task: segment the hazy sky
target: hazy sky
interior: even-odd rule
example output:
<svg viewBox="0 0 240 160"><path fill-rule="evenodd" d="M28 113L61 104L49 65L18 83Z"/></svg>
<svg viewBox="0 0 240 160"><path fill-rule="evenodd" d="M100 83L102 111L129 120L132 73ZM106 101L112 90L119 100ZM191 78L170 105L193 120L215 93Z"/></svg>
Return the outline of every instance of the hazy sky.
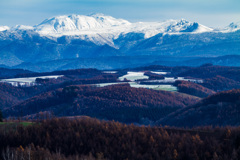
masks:
<svg viewBox="0 0 240 160"><path fill-rule="evenodd" d="M240 22L240 0L0 0L0 25L14 26L18 24L29 25L33 25L38 24L45 19L58 15L73 14L78 14L87 15L93 13L101 13L113 16L113 17L126 19L131 22L142 21L162 21L168 19L179 19L183 18L188 20L197 22L210 27L222 27L226 26L231 22Z"/></svg>

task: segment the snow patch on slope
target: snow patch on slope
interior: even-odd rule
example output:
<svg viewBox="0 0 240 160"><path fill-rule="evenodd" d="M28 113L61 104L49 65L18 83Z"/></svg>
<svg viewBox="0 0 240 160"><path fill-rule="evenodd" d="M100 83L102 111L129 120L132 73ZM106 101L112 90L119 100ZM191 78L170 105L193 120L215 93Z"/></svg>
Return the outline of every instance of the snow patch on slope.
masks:
<svg viewBox="0 0 240 160"><path fill-rule="evenodd" d="M199 24L199 26L195 31L195 33L199 33L208 32L214 31L214 29L207 27L203 25Z"/></svg>
<svg viewBox="0 0 240 160"><path fill-rule="evenodd" d="M197 23L193 23L183 19L181 20L169 20L162 22L141 22L133 24L132 23L133 28L131 28L132 32L136 32L143 33L145 34L145 38L149 38L156 35L157 34L161 33L166 34L178 34L182 32L195 33L210 32L214 30L212 29L207 27L199 24Z"/></svg>
<svg viewBox="0 0 240 160"><path fill-rule="evenodd" d="M7 26L0 26L0 31L5 31L11 29Z"/></svg>
<svg viewBox="0 0 240 160"><path fill-rule="evenodd" d="M230 31L235 31L240 30L240 20L239 22L233 23L231 23L228 27Z"/></svg>
<svg viewBox="0 0 240 160"><path fill-rule="evenodd" d="M22 25L16 25L16 26L11 28L11 30L34 30L34 27L30 26Z"/></svg>
<svg viewBox="0 0 240 160"><path fill-rule="evenodd" d="M240 21L238 22L233 22L228 25L228 26L223 29L218 29L218 31L225 33L232 32L236 32L234 31L240 30Z"/></svg>

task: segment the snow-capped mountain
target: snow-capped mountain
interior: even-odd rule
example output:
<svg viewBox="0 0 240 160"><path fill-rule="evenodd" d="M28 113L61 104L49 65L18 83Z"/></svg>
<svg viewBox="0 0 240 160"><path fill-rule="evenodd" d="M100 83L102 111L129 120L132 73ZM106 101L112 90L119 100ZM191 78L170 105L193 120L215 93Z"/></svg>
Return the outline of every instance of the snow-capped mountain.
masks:
<svg viewBox="0 0 240 160"><path fill-rule="evenodd" d="M93 58L98 59L104 57L129 57L146 56L151 58L150 56L173 56L197 57L212 56L233 55L239 54L240 46L240 23L231 23L228 27L218 30L210 28L196 22L190 22L184 19L178 20L169 20L161 22L140 22L132 23L123 19L119 19L109 16L101 14L94 14L86 16L73 14L73 15L56 16L45 20L40 24L33 26L18 25L11 28L4 26L0 27L0 64L11 66L23 64L17 67L26 66L26 63L37 63L39 67L43 63L48 65L48 69L56 60L58 65L54 64L57 67L64 65L71 66L78 64L66 64L66 59ZM92 59L84 63L90 63L100 64ZM104 64L108 64L113 59L109 58ZM159 61L159 59L151 59L147 62ZM89 67L99 67L91 64Z"/></svg>
<svg viewBox="0 0 240 160"><path fill-rule="evenodd" d="M102 14L94 14L86 16L84 15L77 15L73 14L71 15L66 15L53 17L45 20L41 23L32 27L32 26L17 25L17 26L11 28L10 31L27 30L31 30L41 35L42 36L54 39L64 36L70 36L75 39L79 39L89 41L94 43L98 45L104 45L106 44L113 47L117 48L119 47L114 44L114 40L118 39L120 35L125 35L129 33L136 33L143 34L145 38L149 38L161 33L164 34L170 34L197 33L212 32L215 30L195 22L190 22L184 19L178 20L169 20L161 22L142 22L132 23L126 20L122 19L117 19L113 17ZM229 26L227 31L235 31L239 29L239 25L232 24ZM0 31L9 30L5 25L4 27L0 27Z"/></svg>
<svg viewBox="0 0 240 160"><path fill-rule="evenodd" d="M75 36L86 35L90 37L96 36L100 34L105 38L109 40L118 38L121 33L126 34L131 32L142 33L145 35L145 38L148 38L160 33L169 33L190 32L195 33L208 32L214 30L212 29L197 23L193 23L183 19L181 20L170 20L163 22L145 22L131 23L126 20L113 18L113 17L100 14L92 14L94 15L87 16L79 15L59 16L44 20L43 22L38 25L34 26L35 31L42 35L46 36L59 37L64 35L71 36Z"/></svg>
<svg viewBox="0 0 240 160"><path fill-rule="evenodd" d="M113 17L100 14L93 14L88 16L71 14L73 15L66 15L53 17L45 20L41 23L32 27L32 26L17 25L17 26L11 28L12 31L21 30L33 30L41 35L46 37L53 38L65 36L71 36L79 39L91 41L98 45L102 45L107 44L114 47L113 40L118 38L120 34L135 33L143 33L145 38L149 38L156 35L160 33L168 34L177 34L182 32L189 33L196 33L209 32L214 30L212 29L197 23L193 23L183 19L181 20L169 20L162 22L143 22L131 23L126 20L113 18Z"/></svg>
<svg viewBox="0 0 240 160"><path fill-rule="evenodd" d="M235 31L240 30L240 21L235 23L233 21L227 28L227 30L231 31Z"/></svg>
<svg viewBox="0 0 240 160"><path fill-rule="evenodd" d="M88 34L95 33L104 32L108 31L108 29L113 28L119 27L126 26L130 24L131 23L127 21L122 19L116 19L110 16L106 16L102 14L96 14L88 16L78 15L76 15L72 14L74 15L64 16L59 16L44 20L43 22L38 25L35 26L35 30L39 33L45 35L57 36L66 35L75 35Z"/></svg>
<svg viewBox="0 0 240 160"><path fill-rule="evenodd" d="M123 19L119 19L99 13L86 16L84 15L75 15L77 14L59 16L53 17L45 20L41 23L32 27L33 26L18 25L10 29L13 30L33 30L43 36L51 37L72 36L78 36L85 35L85 37L92 35L102 35L106 36L105 34L112 38L117 39L120 34L135 33L143 33L147 39L160 33L167 34L191 33L197 33L210 32L215 31L214 29L207 27L196 22L190 22L184 19L178 20L169 20L161 22L140 22L132 23ZM240 22L238 23L232 23L227 27L229 31L235 31L240 29ZM0 26L0 31L9 30L9 27L5 26ZM227 29L225 28L219 31L224 31Z"/></svg>
<svg viewBox="0 0 240 160"><path fill-rule="evenodd" d="M3 31L4 31L11 29L7 26L0 26L0 32Z"/></svg>

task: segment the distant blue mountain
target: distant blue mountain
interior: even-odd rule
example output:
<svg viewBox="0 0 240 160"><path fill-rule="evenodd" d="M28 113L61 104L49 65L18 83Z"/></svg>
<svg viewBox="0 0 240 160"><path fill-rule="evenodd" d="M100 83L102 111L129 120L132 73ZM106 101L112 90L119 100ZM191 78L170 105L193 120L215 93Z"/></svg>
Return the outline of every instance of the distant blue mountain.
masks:
<svg viewBox="0 0 240 160"><path fill-rule="evenodd" d="M171 62L170 65L178 65L182 63L182 65L191 64L201 64L201 62L195 63L191 63L191 59L201 59L203 63L211 58L229 55L240 55L240 28L238 23L232 23L227 27L220 30L212 29L195 22L193 23L186 20L170 20L163 22L145 22L131 23L122 19L116 19L112 17L101 14L96 14L88 16L74 15L65 16L61 16L50 18L35 26L18 26L10 28L5 26L0 28L0 65L22 68L37 71L42 71L60 69L68 69L77 67L86 68L112 69L133 66L131 67L153 63L166 63ZM240 64L235 62L231 63L234 59L230 57L231 61L222 60L220 61L210 61L225 65L240 65ZM167 61L164 57L169 57Z"/></svg>

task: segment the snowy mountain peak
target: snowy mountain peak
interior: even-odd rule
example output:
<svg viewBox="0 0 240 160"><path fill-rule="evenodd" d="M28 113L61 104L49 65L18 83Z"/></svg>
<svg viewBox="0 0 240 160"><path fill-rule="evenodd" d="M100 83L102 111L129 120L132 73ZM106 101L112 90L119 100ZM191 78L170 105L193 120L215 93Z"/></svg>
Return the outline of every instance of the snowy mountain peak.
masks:
<svg viewBox="0 0 240 160"><path fill-rule="evenodd" d="M180 19L182 20L171 20L169 25L166 30L166 32L170 33L183 32L196 33L209 32L214 30L212 29L195 22L190 22L184 19Z"/></svg>
<svg viewBox="0 0 240 160"><path fill-rule="evenodd" d="M191 23L185 19L182 19L177 23L182 25L186 24Z"/></svg>
<svg viewBox="0 0 240 160"><path fill-rule="evenodd" d="M127 25L132 24L126 20L122 19L117 19L111 16L105 15L101 13L94 13L96 14L91 14L90 16L95 18L99 23L105 23L111 26Z"/></svg>
<svg viewBox="0 0 240 160"><path fill-rule="evenodd" d="M184 19L182 19L178 21L176 20L172 20L172 21L167 28L166 32L180 32L188 28L191 24L191 23Z"/></svg>
<svg viewBox="0 0 240 160"><path fill-rule="evenodd" d="M225 33L228 32L234 32L238 30L240 30L240 21L238 22L233 22L228 25L228 26L223 29L217 29L220 31Z"/></svg>
<svg viewBox="0 0 240 160"><path fill-rule="evenodd" d="M44 20L41 24L35 26L36 30L37 31L42 34L55 34L55 33L59 34L63 34L67 32L79 32L84 31L97 30L110 27L114 27L119 26L128 25L131 23L127 21L122 19L117 19L110 16L106 16L102 14L96 14L89 16L80 15L72 14L73 15L69 15L59 16Z"/></svg>
<svg viewBox="0 0 240 160"><path fill-rule="evenodd" d="M11 29L7 26L0 26L0 32L3 31L4 31Z"/></svg>
<svg viewBox="0 0 240 160"><path fill-rule="evenodd" d="M233 30L239 30L240 28L240 22L234 22L236 23L232 22L228 27Z"/></svg>

